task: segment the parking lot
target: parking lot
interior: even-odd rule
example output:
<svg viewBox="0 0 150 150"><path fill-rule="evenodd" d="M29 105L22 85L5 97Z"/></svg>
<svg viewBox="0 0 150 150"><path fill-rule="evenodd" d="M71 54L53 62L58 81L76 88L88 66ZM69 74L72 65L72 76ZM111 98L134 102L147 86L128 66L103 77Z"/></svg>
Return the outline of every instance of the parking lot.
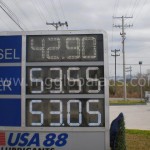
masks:
<svg viewBox="0 0 150 150"><path fill-rule="evenodd" d="M125 127L128 129L137 129L146 130L150 130L150 103L146 105L139 105L123 106L110 106L110 124L119 114L120 113L122 112L124 114L125 120Z"/></svg>

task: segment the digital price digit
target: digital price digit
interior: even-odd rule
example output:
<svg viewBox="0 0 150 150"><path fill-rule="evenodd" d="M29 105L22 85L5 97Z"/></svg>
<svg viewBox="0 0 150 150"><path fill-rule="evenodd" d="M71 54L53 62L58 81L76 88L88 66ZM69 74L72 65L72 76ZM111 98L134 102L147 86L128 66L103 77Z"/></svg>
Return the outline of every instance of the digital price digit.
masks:
<svg viewBox="0 0 150 150"><path fill-rule="evenodd" d="M96 39L93 37L83 37L82 40L82 57L86 59L89 58L87 59L92 58L96 58ZM91 42L92 41L92 45L91 43L93 49L91 50L93 50L92 55L88 55L85 53L88 53L86 49L87 45L86 47L87 44L85 44Z"/></svg>
<svg viewBox="0 0 150 150"><path fill-rule="evenodd" d="M37 116L38 116L39 119L40 117L39 122L32 122L31 125L34 126L42 126L44 122L44 115L42 111L36 111L38 110L34 111L33 109L33 105L36 104L41 104L42 102L42 100L34 100L30 101L30 110L29 110L32 115Z"/></svg>
<svg viewBox="0 0 150 150"><path fill-rule="evenodd" d="M61 126L63 122L63 117L62 113L63 111L62 106L63 108L62 101L60 100L50 100L50 103L54 103L54 104L58 103L59 105L59 111L50 111L49 113L52 115L59 115L59 119L60 117L59 122L60 123L52 123L51 121L50 126Z"/></svg>
<svg viewBox="0 0 150 150"><path fill-rule="evenodd" d="M72 51L72 53L74 52L77 54L75 56L73 55L67 57L67 59L79 59L80 57L80 39L76 37L77 38L66 38L66 47L68 51ZM76 45L77 46L72 45L74 46L70 46L71 44L69 43L75 43Z"/></svg>
<svg viewBox="0 0 150 150"><path fill-rule="evenodd" d="M51 85L51 89L53 86L53 82L56 87L57 84L57 87L59 82L59 87L56 88L58 89L54 88L56 90L50 90L50 93L61 93L62 91L62 69L60 68L50 68L49 70L49 74L48 78L50 78ZM53 80L52 75L54 72L55 74L53 75L57 75L55 76L59 75L59 76L57 79L56 76Z"/></svg>
<svg viewBox="0 0 150 150"><path fill-rule="evenodd" d="M60 38L48 38L49 43L48 41L47 44L49 46L46 51L46 55L47 59L56 60L54 59L58 60L59 58L59 52L58 52L60 48L61 44L60 46ZM58 55L53 55L53 53L56 54ZM51 46L51 45L55 45L56 46Z"/></svg>
<svg viewBox="0 0 150 150"><path fill-rule="evenodd" d="M33 90L32 88L31 92L32 93L42 93L44 89L44 83L41 77L40 77L37 78L37 76L36 78L34 77L35 76L39 73L40 73L40 76L41 76L42 70L42 68L32 68L30 71L30 79L31 83L30 81L31 86L31 88L34 82L36 86L36 88L39 87L39 89L37 90ZM40 84L40 86L37 85ZM33 74L35 75L33 76L33 75Z"/></svg>
<svg viewBox="0 0 150 150"><path fill-rule="evenodd" d="M98 71L100 69L97 67L88 67L86 70L86 74L87 84L91 82L91 84L92 82L91 87L95 86L93 85L97 86L97 90L93 89L95 90L92 89L87 91L89 92L87 93L96 93L100 92L101 88L101 84L100 80L96 77L97 78L91 78L90 76L90 72L94 71ZM97 74L93 74L96 76L97 76Z"/></svg>
<svg viewBox="0 0 150 150"><path fill-rule="evenodd" d="M76 82L78 86L78 89L74 90L69 90L69 93L80 93L81 91L81 80L79 78L79 74L80 68L78 67L70 67L72 68L68 68L67 72L67 76L68 84L69 86L73 86L70 84L72 82L74 86ZM71 72L73 71L77 71L77 73L78 79L75 79L71 77Z"/></svg>
<svg viewBox="0 0 150 150"><path fill-rule="evenodd" d="M69 100L67 103L67 123L71 126L80 126L82 122L82 105L80 100ZM78 122L76 123L72 123L71 120L71 104L78 104L79 110Z"/></svg>

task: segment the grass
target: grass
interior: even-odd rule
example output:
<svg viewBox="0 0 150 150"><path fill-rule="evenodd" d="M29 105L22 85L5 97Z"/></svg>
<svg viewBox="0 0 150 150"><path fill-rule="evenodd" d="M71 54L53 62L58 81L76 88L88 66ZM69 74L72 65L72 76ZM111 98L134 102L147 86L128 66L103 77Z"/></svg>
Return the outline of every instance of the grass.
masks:
<svg viewBox="0 0 150 150"><path fill-rule="evenodd" d="M126 142L127 150L150 150L150 131L140 130L133 130L127 129L126 132Z"/></svg>
<svg viewBox="0 0 150 150"><path fill-rule="evenodd" d="M109 103L111 105L134 105L145 104L145 101L143 100L125 100L127 101L121 100L110 100Z"/></svg>

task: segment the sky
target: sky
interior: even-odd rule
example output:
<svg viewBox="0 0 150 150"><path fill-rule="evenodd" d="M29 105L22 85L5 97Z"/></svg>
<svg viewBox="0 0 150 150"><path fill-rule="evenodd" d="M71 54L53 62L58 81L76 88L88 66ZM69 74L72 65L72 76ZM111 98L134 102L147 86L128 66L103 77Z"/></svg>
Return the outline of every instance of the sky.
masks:
<svg viewBox="0 0 150 150"><path fill-rule="evenodd" d="M150 7L150 0L5 0L1 0L0 3L3 8L9 12L11 16L25 31L44 30L56 30L53 26L46 25L46 22L56 22L60 21L63 22L67 21L69 25L68 29L72 30L101 29L106 31L108 35L109 68L109 75L114 77L114 57L111 56L111 50L120 49L119 55L117 58L117 75L122 76L123 69L122 68L122 42L120 34L123 30L120 28L114 28L112 24L121 25L121 19L113 19L113 17L120 17L125 16L134 18L125 18L125 25L133 25L133 27L127 28L125 30L126 35L125 44L125 53L126 67L132 67L132 75L137 75L140 71L139 61L142 61L142 66L141 66L143 74L150 72L150 15L149 11ZM0 9L0 32L7 31L20 31L20 29L10 18L1 7ZM66 30L66 27L58 29L61 30ZM129 71L125 74L129 75Z"/></svg>

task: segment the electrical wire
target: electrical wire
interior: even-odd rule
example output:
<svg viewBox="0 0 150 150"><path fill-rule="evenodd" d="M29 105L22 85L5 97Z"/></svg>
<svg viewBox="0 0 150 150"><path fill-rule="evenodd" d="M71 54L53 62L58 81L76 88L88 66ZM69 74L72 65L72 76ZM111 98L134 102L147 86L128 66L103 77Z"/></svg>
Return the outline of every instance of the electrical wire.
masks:
<svg viewBox="0 0 150 150"><path fill-rule="evenodd" d="M13 30L12 26L8 26L10 25L6 22L6 18L5 20L2 15L0 15L0 19L2 23L2 26L8 27L9 30ZM5 15L6 15L6 14L5 13ZM4 24L5 24L5 25L4 26Z"/></svg>
<svg viewBox="0 0 150 150"><path fill-rule="evenodd" d="M26 20L23 18L27 18L29 20L27 21L31 23L29 24L33 27L31 28L35 28L33 19L31 18L27 15L27 11L23 11L25 10L20 8L23 8L20 6L23 6L19 4L22 4L16 0L13 0L13 3L11 4L15 5L20 12L19 13L20 17L18 17L22 19L20 20ZM24 26L26 26L25 23ZM26 28L28 29L27 26Z"/></svg>
<svg viewBox="0 0 150 150"><path fill-rule="evenodd" d="M133 8L131 12L130 16L134 16L134 14L139 4L140 0L135 0L135 3L133 4Z"/></svg>
<svg viewBox="0 0 150 150"><path fill-rule="evenodd" d="M41 8L43 7L40 7L44 4L43 3L42 4L40 0L36 0L37 6L40 13L44 19L46 23L46 18L44 12L43 14L43 10L46 10Z"/></svg>
<svg viewBox="0 0 150 150"><path fill-rule="evenodd" d="M46 10L48 15L47 14L47 18L52 18L53 22L54 21L54 17L53 16L49 10L50 10L47 6L45 0L41 0L43 1L43 5L45 9ZM49 14L50 14L50 15L49 16Z"/></svg>
<svg viewBox="0 0 150 150"><path fill-rule="evenodd" d="M129 6L129 8L128 6L125 13L125 17L126 16L130 16L130 12L132 8L134 0L131 0ZM129 12L129 15L128 14Z"/></svg>
<svg viewBox="0 0 150 150"><path fill-rule="evenodd" d="M55 6L55 4L53 0L49 1L51 2L52 6L57 18L58 18L59 22L60 20L59 15Z"/></svg>
<svg viewBox="0 0 150 150"><path fill-rule="evenodd" d="M23 28L27 30L28 29L27 26L23 23L24 17L23 19L22 15L19 15L23 13L21 12L23 12L18 4L19 3L15 0L13 2L11 1L10 0L8 5L12 6L10 7L13 8L12 5L17 8L15 8L16 11L16 9L21 11L17 14L20 14L17 16L15 15L17 19L18 24L20 22L22 26ZM9 8L9 7L8 6L8 8ZM20 20L21 20L22 21L20 21Z"/></svg>
<svg viewBox="0 0 150 150"><path fill-rule="evenodd" d="M34 0L31 0L33 7L33 9L34 7L37 13L38 13L40 18L42 21L43 22L45 23L46 22L44 18L39 11L39 8L38 10L37 5L32 1Z"/></svg>
<svg viewBox="0 0 150 150"><path fill-rule="evenodd" d="M17 21L15 20L15 18L14 18L15 15L8 7L5 3L1 1L0 7L7 15L21 30L24 31L24 30L17 21L19 20L17 19ZM6 11L5 8L8 8ZM4 6L3 4L5 4ZM7 7L5 7L6 5ZM4 8L5 7L5 8Z"/></svg>
<svg viewBox="0 0 150 150"><path fill-rule="evenodd" d="M118 8L119 0L116 0L115 3L114 8L113 17L116 17L117 12Z"/></svg>
<svg viewBox="0 0 150 150"><path fill-rule="evenodd" d="M140 9L137 14L134 18L133 22L134 24L135 20L143 13L141 13L143 9L147 2L147 0L146 0L142 3L144 4L140 7Z"/></svg>
<svg viewBox="0 0 150 150"><path fill-rule="evenodd" d="M0 2L7 10L11 16L15 19L17 19L15 20L19 22L18 18L17 17L10 9L6 4L7 3L5 3L1 0Z"/></svg>
<svg viewBox="0 0 150 150"><path fill-rule="evenodd" d="M114 28L113 26L115 23L114 19L115 21L114 17L116 17L116 12L118 8L118 6L119 0L116 0L114 6L112 20L112 33L111 40L112 42L111 47L111 51L113 49L114 35Z"/></svg>
<svg viewBox="0 0 150 150"><path fill-rule="evenodd" d="M64 20L65 22L66 20L66 19L63 7L62 6L61 0L59 0L59 4L61 9Z"/></svg>
<svg viewBox="0 0 150 150"><path fill-rule="evenodd" d="M132 65L139 66L138 62L137 64L127 64L129 63L125 64L126 65ZM150 64L142 64L142 66L150 66ZM116 63L116 65L118 65L122 66L124 65L120 63ZM109 63L109 65L115 65L115 63Z"/></svg>

